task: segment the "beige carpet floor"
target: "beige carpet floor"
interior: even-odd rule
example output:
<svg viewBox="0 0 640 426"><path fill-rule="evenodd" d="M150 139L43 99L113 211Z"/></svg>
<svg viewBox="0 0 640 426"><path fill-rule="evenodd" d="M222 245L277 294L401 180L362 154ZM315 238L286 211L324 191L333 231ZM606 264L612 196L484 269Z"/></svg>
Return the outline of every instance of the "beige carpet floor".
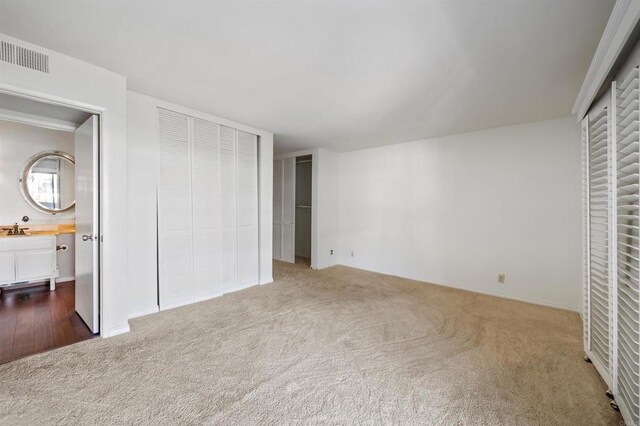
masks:
<svg viewBox="0 0 640 426"><path fill-rule="evenodd" d="M108 339L95 339L5 364L0 366L0 425L73 424L425 424L585 425L620 424L621 418L609 406L604 385L592 366L582 360L580 320L578 314L341 267L315 272L300 265L275 264L275 284L255 287L222 297L130 321L132 333Z"/></svg>

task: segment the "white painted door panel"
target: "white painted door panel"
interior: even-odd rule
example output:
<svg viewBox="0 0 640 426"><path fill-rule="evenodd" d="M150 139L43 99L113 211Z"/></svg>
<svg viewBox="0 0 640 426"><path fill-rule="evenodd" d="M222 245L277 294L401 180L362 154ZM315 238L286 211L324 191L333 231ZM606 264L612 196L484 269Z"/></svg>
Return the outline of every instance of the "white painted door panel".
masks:
<svg viewBox="0 0 640 426"><path fill-rule="evenodd" d="M215 296L221 293L220 278L220 208L219 125L201 119L193 118L192 153L192 198L193 220L193 264L194 300L201 300Z"/></svg>
<svg viewBox="0 0 640 426"><path fill-rule="evenodd" d="M194 301L202 300L216 296L222 293L220 274L220 229L206 229L194 233L193 238L193 252L194 288Z"/></svg>
<svg viewBox="0 0 640 426"><path fill-rule="evenodd" d="M160 109L159 114L159 169L158 192L158 232L159 294L160 310L188 303L192 300L192 275L193 271L192 252L191 168L189 142L190 133L189 118L184 115Z"/></svg>
<svg viewBox="0 0 640 426"><path fill-rule="evenodd" d="M282 160L274 161L273 180L273 258L277 260L283 260L282 253L282 210L283 206L282 202L283 200L282 196L283 162Z"/></svg>
<svg viewBox="0 0 640 426"><path fill-rule="evenodd" d="M237 213L236 209L237 205L236 190L237 181L236 176L236 149L235 134L236 130L225 126L220 126L220 158L221 200L220 204L221 212L221 284L223 292L234 291L237 287Z"/></svg>
<svg viewBox="0 0 640 426"><path fill-rule="evenodd" d="M97 116L93 115L75 131L75 218L76 222L75 267L75 307L76 311L93 333L99 332L99 208L99 174L98 169L99 147L99 125Z"/></svg>
<svg viewBox="0 0 640 426"><path fill-rule="evenodd" d="M288 262L293 263L295 260L295 249L294 245L295 237L295 232L294 225L282 224L282 260Z"/></svg>
<svg viewBox="0 0 640 426"><path fill-rule="evenodd" d="M295 191L296 169L296 162L295 158L288 158L283 160L283 169L282 198L283 202L282 215L282 260L291 263L295 263Z"/></svg>
<svg viewBox="0 0 640 426"><path fill-rule="evenodd" d="M160 109L160 168L158 185L159 279L160 309L164 309L215 296L259 283L258 180L258 161L257 136L222 125Z"/></svg>
<svg viewBox="0 0 640 426"><path fill-rule="evenodd" d="M192 302L191 273L192 269L191 256L192 242L190 233L184 233L181 231L167 231L160 233L158 240L160 249L159 254L160 298L160 309L167 309Z"/></svg>
<svg viewBox="0 0 640 426"><path fill-rule="evenodd" d="M0 253L0 283L13 282L15 277L14 262L14 257L13 253Z"/></svg>
<svg viewBox="0 0 640 426"><path fill-rule="evenodd" d="M221 284L222 292L224 293L233 291L237 289L237 232L235 228L223 228L221 231Z"/></svg>
<svg viewBox="0 0 640 426"><path fill-rule="evenodd" d="M282 235L282 225L273 223L273 235L272 242L273 258L277 260L281 260L282 252L281 254L282 243L281 245Z"/></svg>
<svg viewBox="0 0 640 426"><path fill-rule="evenodd" d="M238 232L238 288L243 288L258 284L259 278L259 265L258 261L259 257L258 230L258 226L250 226L246 227L239 227Z"/></svg>
<svg viewBox="0 0 640 426"><path fill-rule="evenodd" d="M253 285L258 284L259 278L258 211L258 165L257 136L237 130L237 187L238 233L238 289Z"/></svg>

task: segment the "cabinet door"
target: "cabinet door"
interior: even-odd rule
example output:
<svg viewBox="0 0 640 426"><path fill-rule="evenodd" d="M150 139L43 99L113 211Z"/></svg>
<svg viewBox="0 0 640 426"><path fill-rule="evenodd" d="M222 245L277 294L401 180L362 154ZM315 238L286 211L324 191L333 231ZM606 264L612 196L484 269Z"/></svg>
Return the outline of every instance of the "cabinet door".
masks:
<svg viewBox="0 0 640 426"><path fill-rule="evenodd" d="M45 251L23 252L15 252L15 265L16 281L25 281L29 280L49 277L54 274L54 253L49 250Z"/></svg>
<svg viewBox="0 0 640 426"><path fill-rule="evenodd" d="M15 278L14 261L14 257L13 253L0 253L0 283L8 283L13 282Z"/></svg>

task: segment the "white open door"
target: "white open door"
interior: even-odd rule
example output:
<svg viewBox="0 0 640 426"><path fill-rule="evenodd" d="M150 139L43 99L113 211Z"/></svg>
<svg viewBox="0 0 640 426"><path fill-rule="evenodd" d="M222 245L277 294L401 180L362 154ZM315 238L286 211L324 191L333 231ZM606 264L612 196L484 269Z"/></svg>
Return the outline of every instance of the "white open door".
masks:
<svg viewBox="0 0 640 426"><path fill-rule="evenodd" d="M295 262L295 170L296 167L295 158L285 158L285 159L274 161L273 207L273 258L277 260L293 263Z"/></svg>
<svg viewBox="0 0 640 426"><path fill-rule="evenodd" d="M75 201L76 238L75 251L75 310L94 334L99 332L99 192L98 149L99 137L98 116L93 115L75 131Z"/></svg>
<svg viewBox="0 0 640 426"><path fill-rule="evenodd" d="M282 249L282 260L291 263L295 263L295 193L296 171L296 158L285 158L283 162L282 205L283 203L282 218L282 235L281 239Z"/></svg>

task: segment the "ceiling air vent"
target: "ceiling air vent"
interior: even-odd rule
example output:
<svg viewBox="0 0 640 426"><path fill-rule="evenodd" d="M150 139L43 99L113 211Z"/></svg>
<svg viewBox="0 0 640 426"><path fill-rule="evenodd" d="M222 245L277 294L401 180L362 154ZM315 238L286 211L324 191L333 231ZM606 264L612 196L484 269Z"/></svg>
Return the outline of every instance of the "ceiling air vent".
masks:
<svg viewBox="0 0 640 426"><path fill-rule="evenodd" d="M19 46L15 44L4 41L0 41L0 61L6 62L30 69L45 73L49 73L49 56L39 52Z"/></svg>

